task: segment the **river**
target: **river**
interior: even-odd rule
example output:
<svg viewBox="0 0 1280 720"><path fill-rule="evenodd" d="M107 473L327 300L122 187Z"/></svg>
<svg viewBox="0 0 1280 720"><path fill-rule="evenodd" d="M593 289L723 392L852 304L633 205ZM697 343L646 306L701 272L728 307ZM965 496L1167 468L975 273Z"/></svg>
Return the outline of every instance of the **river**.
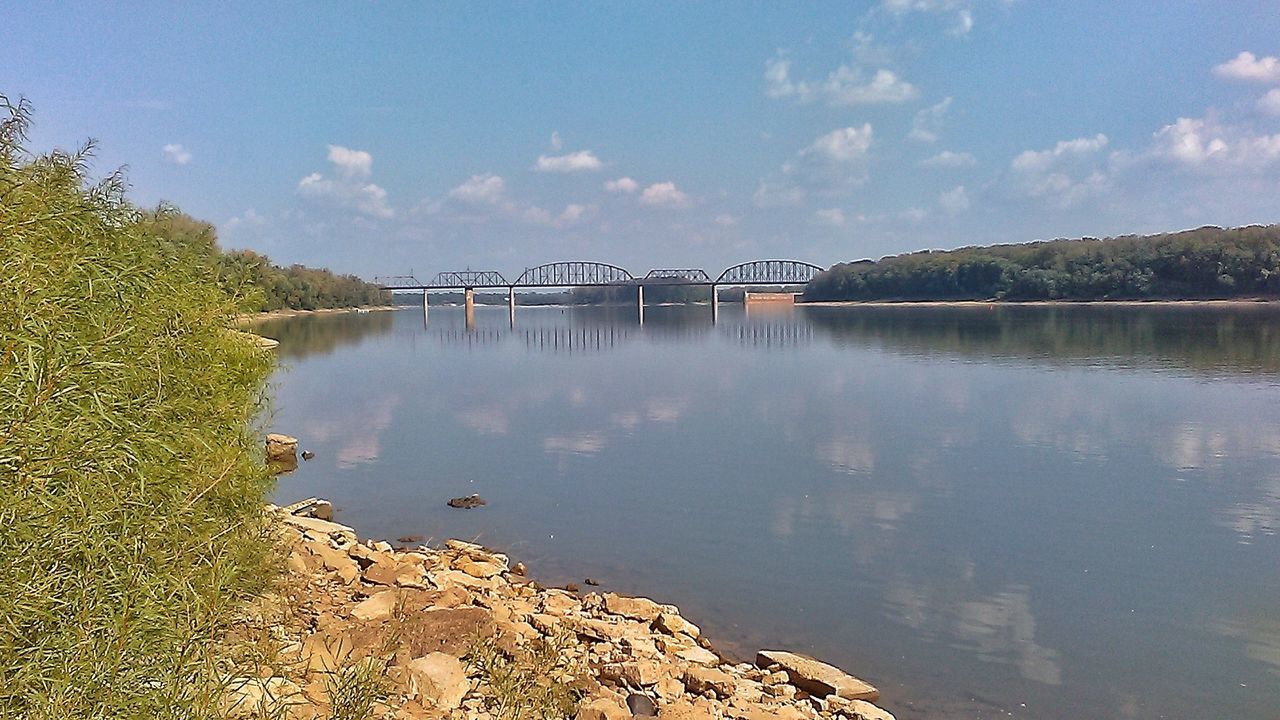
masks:
<svg viewBox="0 0 1280 720"><path fill-rule="evenodd" d="M505 308L479 308L469 330L460 308L432 307L426 324L420 310L293 318L263 323L260 331L281 341L272 428L296 436L315 457L278 482L281 501L316 495L334 500L338 520L371 537L473 538L512 554L546 584L598 580L601 588L674 602L722 647L745 657L764 646L808 652L877 684L898 718L1195 718L1272 719L1280 712L1280 316L1276 306L1212 307L805 307L745 312L741 305L723 305L716 325L708 307L648 307L641 326L633 308L520 308L512 328ZM448 497L480 493L490 504L470 511L445 507Z"/></svg>

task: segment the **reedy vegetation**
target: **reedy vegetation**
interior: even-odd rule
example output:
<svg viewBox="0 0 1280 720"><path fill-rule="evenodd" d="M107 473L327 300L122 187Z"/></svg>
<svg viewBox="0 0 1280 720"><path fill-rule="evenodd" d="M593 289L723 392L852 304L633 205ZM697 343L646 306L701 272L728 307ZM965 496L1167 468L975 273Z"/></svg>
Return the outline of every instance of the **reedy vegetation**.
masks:
<svg viewBox="0 0 1280 720"><path fill-rule="evenodd" d="M262 408L262 387L272 365L271 357L227 330L238 304L218 284L218 272L191 244L172 240L163 230L169 212L142 212L128 204L120 174L90 184L87 167L91 148L33 156L24 149L30 109L0 97L0 371L0 689L0 718L198 718L215 716L220 694L213 640L244 598L260 590L272 573L260 508L270 484L252 422Z"/></svg>

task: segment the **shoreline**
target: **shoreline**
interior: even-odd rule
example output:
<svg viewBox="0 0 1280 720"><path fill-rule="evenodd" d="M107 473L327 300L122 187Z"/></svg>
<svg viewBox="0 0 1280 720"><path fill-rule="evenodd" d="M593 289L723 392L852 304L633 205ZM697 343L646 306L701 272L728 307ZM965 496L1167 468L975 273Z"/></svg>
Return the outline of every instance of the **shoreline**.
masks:
<svg viewBox="0 0 1280 720"><path fill-rule="evenodd" d="M310 310L300 309L282 309L252 313L237 313L234 318L234 322L239 326L250 325L265 321L277 319L315 315L349 314L361 311L374 312L380 312L396 310L399 306L389 305L380 305L378 306L365 306L345 308L323 308Z"/></svg>
<svg viewBox="0 0 1280 720"><path fill-rule="evenodd" d="M243 675L229 680L224 706L232 718L267 709L306 719L325 717L335 703L334 680L359 667L375 669L383 699L374 702L369 717L403 720L494 717L505 707L533 705L576 720L625 720L645 716L681 720L894 720L894 716L876 705L880 692L866 682L813 658L779 650L759 650L753 663L735 661L720 651L674 606L643 598L565 587L545 587L530 578L527 568L500 552L469 542L450 539L433 548L417 538L399 538L396 547L385 541L360 540L352 528L333 522L331 503L313 498L283 508L267 505L267 512L288 559L279 591L259 597L231 640L277 643L252 657L273 657L276 661L239 668Z"/></svg>

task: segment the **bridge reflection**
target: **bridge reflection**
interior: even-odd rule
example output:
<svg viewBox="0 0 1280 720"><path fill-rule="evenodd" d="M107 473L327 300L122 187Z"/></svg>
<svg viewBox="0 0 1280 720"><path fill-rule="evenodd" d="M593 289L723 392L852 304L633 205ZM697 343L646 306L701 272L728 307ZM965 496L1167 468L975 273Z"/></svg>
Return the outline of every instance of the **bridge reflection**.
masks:
<svg viewBox="0 0 1280 720"><path fill-rule="evenodd" d="M763 312L736 311L714 324L707 314L683 306L652 308L645 324L637 323L633 316L616 308L543 308L524 313L518 326L507 323L499 312L462 313L456 312L440 313L424 328L438 346L482 351L507 347L524 349L532 353L568 354L608 352L636 342L656 343L725 342L744 347L779 349L804 346L812 342L815 331L804 310Z"/></svg>

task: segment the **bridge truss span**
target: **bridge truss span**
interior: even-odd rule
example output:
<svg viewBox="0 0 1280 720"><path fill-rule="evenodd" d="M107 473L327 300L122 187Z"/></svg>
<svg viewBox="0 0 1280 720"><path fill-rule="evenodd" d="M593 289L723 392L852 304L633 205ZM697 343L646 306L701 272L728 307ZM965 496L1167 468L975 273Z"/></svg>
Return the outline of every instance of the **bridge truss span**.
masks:
<svg viewBox="0 0 1280 720"><path fill-rule="evenodd" d="M385 290L406 289L419 289L424 285L412 275L401 275L399 276L376 276L373 280L373 284Z"/></svg>
<svg viewBox="0 0 1280 720"><path fill-rule="evenodd" d="M821 267L807 262L792 260L760 260L738 264L726 269L714 282L718 285L783 285L806 284L825 269Z"/></svg>
<svg viewBox="0 0 1280 720"><path fill-rule="evenodd" d="M452 271L438 273L431 282L431 287L444 288L486 288L509 287L510 283L498 271L478 271L466 270L464 271Z"/></svg>
<svg viewBox="0 0 1280 720"><path fill-rule="evenodd" d="M620 267L605 263L585 261L569 261L548 263L529 268L511 285L517 287L574 287L615 285L635 282L635 278L626 270Z"/></svg>
<svg viewBox="0 0 1280 720"><path fill-rule="evenodd" d="M652 269L646 275L644 280L660 282L664 281L676 284L711 284L711 278L704 270L693 268L683 268L681 269Z"/></svg>

